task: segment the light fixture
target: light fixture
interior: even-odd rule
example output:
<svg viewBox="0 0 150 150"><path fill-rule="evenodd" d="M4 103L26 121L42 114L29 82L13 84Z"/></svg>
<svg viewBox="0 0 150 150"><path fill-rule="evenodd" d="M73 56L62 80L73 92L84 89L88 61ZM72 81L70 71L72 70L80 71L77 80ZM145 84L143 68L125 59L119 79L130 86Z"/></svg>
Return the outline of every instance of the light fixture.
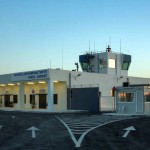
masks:
<svg viewBox="0 0 150 150"><path fill-rule="evenodd" d="M20 83L17 83L17 85L20 85Z"/></svg>
<svg viewBox="0 0 150 150"><path fill-rule="evenodd" d="M43 84L47 82L43 81L39 81L38 83L39 83Z"/></svg>
<svg viewBox="0 0 150 150"><path fill-rule="evenodd" d="M76 78L81 76L81 74L77 74L75 77L75 81L76 79Z"/></svg>
<svg viewBox="0 0 150 150"><path fill-rule="evenodd" d="M58 83L58 81L53 81L54 83Z"/></svg>
<svg viewBox="0 0 150 150"><path fill-rule="evenodd" d="M10 86L14 86L14 84L12 83L7 84Z"/></svg>
<svg viewBox="0 0 150 150"><path fill-rule="evenodd" d="M4 84L0 84L0 86L7 86Z"/></svg>
<svg viewBox="0 0 150 150"><path fill-rule="evenodd" d="M34 84L34 82L27 82L27 84L31 84L30 85Z"/></svg>

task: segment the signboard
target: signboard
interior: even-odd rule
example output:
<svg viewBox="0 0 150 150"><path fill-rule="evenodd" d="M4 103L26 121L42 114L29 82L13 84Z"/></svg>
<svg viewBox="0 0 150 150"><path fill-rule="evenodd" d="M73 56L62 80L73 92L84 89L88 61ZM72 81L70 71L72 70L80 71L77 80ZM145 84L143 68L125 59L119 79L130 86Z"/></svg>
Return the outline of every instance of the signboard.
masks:
<svg viewBox="0 0 150 150"><path fill-rule="evenodd" d="M47 69L43 69L45 70L39 70L24 72L22 72L11 74L11 81L27 81L36 80L45 79L49 78L49 70Z"/></svg>

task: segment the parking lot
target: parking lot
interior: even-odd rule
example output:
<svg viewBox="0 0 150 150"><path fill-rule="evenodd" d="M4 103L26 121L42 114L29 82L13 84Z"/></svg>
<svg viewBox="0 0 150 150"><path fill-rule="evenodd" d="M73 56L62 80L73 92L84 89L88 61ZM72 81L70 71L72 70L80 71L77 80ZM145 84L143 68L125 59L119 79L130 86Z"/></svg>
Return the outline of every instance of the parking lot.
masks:
<svg viewBox="0 0 150 150"><path fill-rule="evenodd" d="M77 150L126 150L132 150L134 149L141 150L145 149L149 150L150 144L149 140L150 134L150 130L149 126L150 122L150 117L146 116L117 116L97 114L86 113L70 114L63 114L37 113L13 112L15 111L10 112L0 111L0 150L37 150Z"/></svg>

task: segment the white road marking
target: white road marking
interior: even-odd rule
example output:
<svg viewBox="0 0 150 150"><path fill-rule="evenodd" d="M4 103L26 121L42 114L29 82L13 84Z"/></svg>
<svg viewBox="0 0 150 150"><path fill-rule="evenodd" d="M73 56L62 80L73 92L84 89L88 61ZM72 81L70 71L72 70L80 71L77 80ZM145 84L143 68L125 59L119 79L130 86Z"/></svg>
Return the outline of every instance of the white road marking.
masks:
<svg viewBox="0 0 150 150"><path fill-rule="evenodd" d="M65 122L58 117L56 116L57 119L63 124L64 124L64 125L67 129L72 139L76 146L77 148L77 144L78 142L70 129Z"/></svg>
<svg viewBox="0 0 150 150"><path fill-rule="evenodd" d="M33 126L31 127L27 129L25 129L31 131L32 135L32 138L36 138L35 130L36 131L37 130L41 130L37 128Z"/></svg>
<svg viewBox="0 0 150 150"><path fill-rule="evenodd" d="M130 132L131 131L135 131L136 129L132 126L129 127L122 130L126 130L125 134L123 136L124 138L127 137Z"/></svg>
<svg viewBox="0 0 150 150"><path fill-rule="evenodd" d="M128 119L139 118L137 117L128 117L123 119L113 120L117 118L110 117L112 118L110 119L113 121L104 120L104 122L100 122L102 121L98 122L99 121L95 122L94 122L93 117L91 122L90 120L90 126L86 124L85 125L85 121L81 121L79 122L78 120L78 123L75 119L74 122L73 121L69 121L72 122L72 124L64 121L65 119L63 120L60 118L56 116L55 116L67 129L75 145L75 147L80 147L83 140L86 134L93 130L97 128L111 123L120 121ZM86 126L87 128L81 132L81 130L74 130L74 126L75 128L76 126L81 127L79 126L83 127ZM81 135L78 140L76 139L75 135ZM92 126L92 122L93 120L93 124ZM68 120L70 119L67 119L68 122L69 122ZM94 119L96 119L95 116ZM101 118L96 118L99 119ZM88 119L90 119L89 117Z"/></svg>
<svg viewBox="0 0 150 150"><path fill-rule="evenodd" d="M16 116L12 116L13 120L15 117Z"/></svg>
<svg viewBox="0 0 150 150"><path fill-rule="evenodd" d="M70 125L69 127L77 129L83 128L84 129L89 129L87 128L91 127L91 125L89 126L83 126L79 125L81 126L77 125L79 126L74 126ZM67 125L68 125L68 124L67 123Z"/></svg>

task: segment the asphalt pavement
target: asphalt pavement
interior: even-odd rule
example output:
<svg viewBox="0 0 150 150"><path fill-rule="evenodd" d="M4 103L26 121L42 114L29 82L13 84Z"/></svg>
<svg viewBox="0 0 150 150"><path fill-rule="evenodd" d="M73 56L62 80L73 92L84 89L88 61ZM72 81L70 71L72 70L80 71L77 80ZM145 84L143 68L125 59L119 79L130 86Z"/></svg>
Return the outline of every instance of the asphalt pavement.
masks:
<svg viewBox="0 0 150 150"><path fill-rule="evenodd" d="M150 123L150 116L118 116L98 114L87 113L67 114L61 114L39 113L19 112L11 111L13 112L0 111L0 150L128 150L144 150L150 150L150 141L149 143L150 131L149 125Z"/></svg>

